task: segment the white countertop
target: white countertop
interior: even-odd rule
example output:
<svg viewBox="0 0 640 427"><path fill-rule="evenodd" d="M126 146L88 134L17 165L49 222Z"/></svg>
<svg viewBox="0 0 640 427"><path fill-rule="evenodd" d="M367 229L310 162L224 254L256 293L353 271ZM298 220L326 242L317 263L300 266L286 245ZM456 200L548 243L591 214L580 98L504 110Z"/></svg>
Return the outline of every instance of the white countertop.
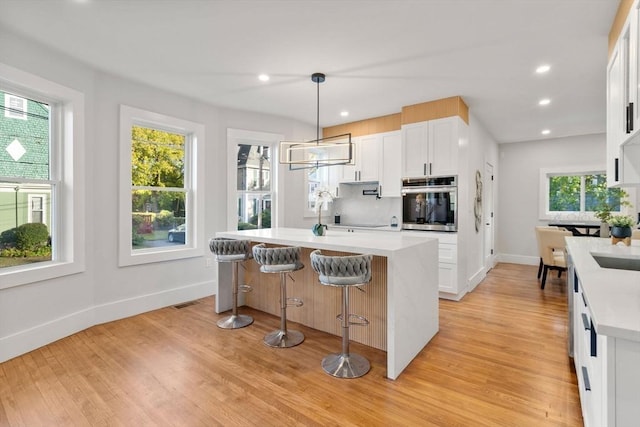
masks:
<svg viewBox="0 0 640 427"><path fill-rule="evenodd" d="M354 233L342 229L330 228L325 236L315 236L310 229L286 228L272 228L270 229L261 229L218 232L217 237L239 238L268 243L339 251L355 253L365 253L382 256L390 256L393 252L422 244L427 240L434 238L427 235L407 235L403 233L378 233L365 231Z"/></svg>
<svg viewBox="0 0 640 427"><path fill-rule="evenodd" d="M593 252L599 255L610 256L620 258L640 258L640 240L632 240L632 245L628 247L621 244L612 245L610 238L574 237L567 237L567 249L571 256L584 291L584 295L589 306L594 324L597 332L604 335L632 340L640 342L640 271L633 271L604 268L600 267L591 254Z"/></svg>

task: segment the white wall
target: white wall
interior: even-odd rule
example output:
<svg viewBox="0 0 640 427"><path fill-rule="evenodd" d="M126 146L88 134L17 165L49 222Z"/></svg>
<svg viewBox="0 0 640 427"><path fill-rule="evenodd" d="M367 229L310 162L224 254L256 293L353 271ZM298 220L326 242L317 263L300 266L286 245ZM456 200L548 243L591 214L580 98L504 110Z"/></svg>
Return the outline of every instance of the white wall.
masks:
<svg viewBox="0 0 640 427"><path fill-rule="evenodd" d="M498 187L500 198L498 208L499 225L496 245L500 261L530 264L538 264L539 258L534 231L535 225L543 225L547 223L539 220L539 189L540 169L570 166L606 165L606 143L604 134L589 135L507 144L500 144L499 149L499 160L500 176Z"/></svg>
<svg viewBox="0 0 640 427"><path fill-rule="evenodd" d="M498 177L498 146L496 142L471 112L469 120L469 141L467 165L466 169L469 173L465 177L468 191L461 196L466 198L465 233L464 245L467 254L466 267L469 284L469 289L473 289L485 276L487 271L494 265L485 265L484 241L488 238L484 224L488 221L483 217L479 231L476 232L475 225L474 202L476 187L476 180L475 175L476 171L480 171L483 183L482 203L491 203L486 196L486 189L490 184L491 178L484 175L486 162L493 165L495 178L493 191L494 207L494 213L497 207L497 190L496 181ZM494 221L494 235L497 229L497 221Z"/></svg>
<svg viewBox="0 0 640 427"><path fill-rule="evenodd" d="M86 236L86 271L72 276L0 290L0 362L95 324L213 294L216 290L215 267L206 269L203 257L168 262L119 268L117 259L118 193L118 113L120 103L205 124L205 224L200 237L205 242L218 231L226 229L226 129L231 128L277 133L292 139L306 138L312 133L312 127L280 117L218 108L174 94L152 88L97 71L83 64L0 29L0 61L6 64L80 91L85 94L86 114ZM288 188L297 184L288 179L284 194L298 194ZM297 205L299 201L285 199L285 204Z"/></svg>

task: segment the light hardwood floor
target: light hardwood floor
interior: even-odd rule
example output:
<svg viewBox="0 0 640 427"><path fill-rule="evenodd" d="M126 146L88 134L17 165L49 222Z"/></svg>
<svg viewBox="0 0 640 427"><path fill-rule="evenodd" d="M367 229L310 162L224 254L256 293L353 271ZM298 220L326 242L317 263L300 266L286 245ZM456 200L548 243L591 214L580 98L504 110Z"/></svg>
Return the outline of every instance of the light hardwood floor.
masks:
<svg viewBox="0 0 640 427"><path fill-rule="evenodd" d="M489 273L486 279L460 302L440 300L440 331L396 381L385 379L385 352L354 343L350 349L369 358L373 369L361 379L341 380L326 375L319 365L323 356L340 348L340 338L300 326L307 339L300 346L289 349L271 349L261 343L263 335L279 325L276 317L242 307L241 311L255 316L254 325L238 330L217 329L212 296L181 308L171 307L90 328L0 365L0 426L142 426L146 425L207 426L582 426L576 377L566 351L567 323L565 277L549 279L545 290L540 290L535 267L501 263Z"/></svg>

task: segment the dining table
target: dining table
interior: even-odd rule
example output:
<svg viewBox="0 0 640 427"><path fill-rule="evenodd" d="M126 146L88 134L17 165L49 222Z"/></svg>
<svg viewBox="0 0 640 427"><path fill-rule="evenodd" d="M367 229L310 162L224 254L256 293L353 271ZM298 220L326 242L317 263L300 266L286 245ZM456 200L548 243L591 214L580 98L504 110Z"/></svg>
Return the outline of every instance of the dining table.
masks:
<svg viewBox="0 0 640 427"><path fill-rule="evenodd" d="M566 220L562 221L554 221L547 224L550 226L555 226L560 227L572 232L573 236L580 237L600 237L600 233L601 223L594 221L569 221Z"/></svg>

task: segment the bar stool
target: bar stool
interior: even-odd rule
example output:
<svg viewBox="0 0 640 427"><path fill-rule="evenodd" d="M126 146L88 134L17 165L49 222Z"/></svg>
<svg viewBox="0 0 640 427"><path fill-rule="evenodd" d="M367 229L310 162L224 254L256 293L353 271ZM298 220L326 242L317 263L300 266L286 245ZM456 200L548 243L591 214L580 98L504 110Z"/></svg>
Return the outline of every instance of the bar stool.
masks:
<svg viewBox="0 0 640 427"><path fill-rule="evenodd" d="M296 346L304 341L304 336L301 332L287 329L287 325L286 310L287 306L293 306L300 307L304 303L298 298L287 298L286 285L286 279L287 275L305 267L300 261L301 247L289 247L267 248L264 243L253 246L253 256L255 261L261 265L260 271L264 273L276 273L280 274L280 304L281 310L280 329L274 331L268 334L264 338L264 343L269 346L273 347L286 348Z"/></svg>
<svg viewBox="0 0 640 427"><path fill-rule="evenodd" d="M349 313L349 292L351 287L357 287L369 283L371 278L371 265L372 255L336 256L328 256L322 255L320 250L315 250L310 255L312 268L318 273L321 285L333 286L342 288L342 313L336 317L341 320L342 332L342 353L327 355L322 361L322 367L326 373L338 378L355 378L363 376L370 370L370 362L363 356L349 352L349 329L351 325L365 326L370 323L365 317Z"/></svg>
<svg viewBox="0 0 640 427"><path fill-rule="evenodd" d="M212 238L209 242L210 251L215 255L216 262L229 262L233 263L232 268L232 314L217 321L217 326L224 329L235 329L244 327L253 323L253 317L246 315L238 315L237 302L238 304L238 292L248 292L252 290L251 286L247 285L238 285L238 265L242 262L251 258L250 240L236 240L224 238Z"/></svg>

